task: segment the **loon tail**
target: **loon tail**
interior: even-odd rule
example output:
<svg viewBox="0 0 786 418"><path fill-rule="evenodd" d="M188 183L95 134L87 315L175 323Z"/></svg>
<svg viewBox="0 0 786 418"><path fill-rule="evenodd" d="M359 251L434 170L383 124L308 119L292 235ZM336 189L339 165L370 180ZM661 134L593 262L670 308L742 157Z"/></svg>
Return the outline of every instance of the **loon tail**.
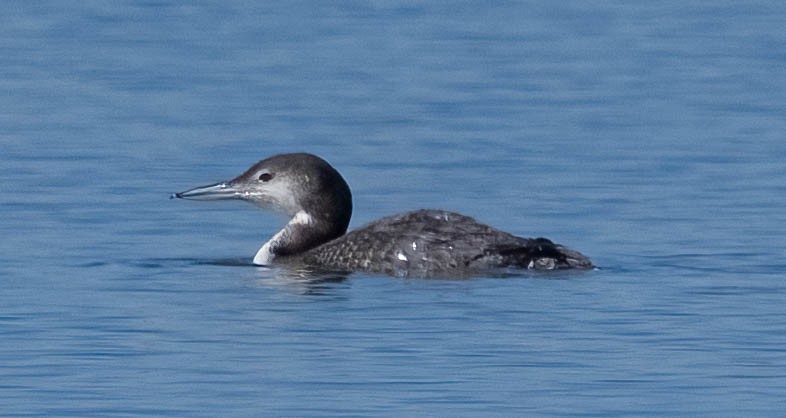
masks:
<svg viewBox="0 0 786 418"><path fill-rule="evenodd" d="M589 258L579 252L565 247L557 244L555 247L562 257L560 261L564 262L567 266L561 268L591 269L595 267Z"/></svg>
<svg viewBox="0 0 786 418"><path fill-rule="evenodd" d="M523 245L510 248L500 249L499 254L507 259L506 264L529 269L545 270L566 269L589 269L594 267L590 259L577 251L568 248L554 243L550 240L545 238L528 239Z"/></svg>

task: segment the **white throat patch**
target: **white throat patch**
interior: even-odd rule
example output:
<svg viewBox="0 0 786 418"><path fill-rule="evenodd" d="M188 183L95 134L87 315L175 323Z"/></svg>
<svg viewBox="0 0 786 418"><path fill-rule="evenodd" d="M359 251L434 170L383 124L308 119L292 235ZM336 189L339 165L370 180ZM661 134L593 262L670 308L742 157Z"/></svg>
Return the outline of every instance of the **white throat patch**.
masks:
<svg viewBox="0 0 786 418"><path fill-rule="evenodd" d="M259 249L253 260L253 264L258 265L271 265L276 255L272 253L271 248L283 238L287 236L291 227L297 225L307 225L312 223L313 219L310 214L302 210L296 213L285 226L285 227L278 232Z"/></svg>

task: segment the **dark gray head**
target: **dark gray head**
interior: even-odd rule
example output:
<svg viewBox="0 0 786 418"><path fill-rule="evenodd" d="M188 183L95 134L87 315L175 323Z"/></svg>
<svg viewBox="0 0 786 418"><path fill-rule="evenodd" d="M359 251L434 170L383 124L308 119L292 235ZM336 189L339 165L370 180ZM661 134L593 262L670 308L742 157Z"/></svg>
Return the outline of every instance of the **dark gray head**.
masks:
<svg viewBox="0 0 786 418"><path fill-rule="evenodd" d="M293 216L298 214L307 215L314 223L314 228L321 229L320 234L325 241L340 236L346 231L352 213L352 199L349 187L341 175L329 164L319 157L306 153L293 153L276 155L260 161L239 176L228 181L192 189L173 195L178 198L197 200L219 200L232 199L246 201L262 208L275 210Z"/></svg>

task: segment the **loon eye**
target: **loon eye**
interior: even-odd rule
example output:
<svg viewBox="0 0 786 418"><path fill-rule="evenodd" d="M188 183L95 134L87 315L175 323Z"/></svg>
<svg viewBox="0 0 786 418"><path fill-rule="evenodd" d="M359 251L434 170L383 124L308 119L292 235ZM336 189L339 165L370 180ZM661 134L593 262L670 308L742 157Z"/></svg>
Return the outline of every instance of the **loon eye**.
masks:
<svg viewBox="0 0 786 418"><path fill-rule="evenodd" d="M266 182L270 181L274 176L273 175L273 174L267 172L263 172L265 173L260 174L258 179L261 181Z"/></svg>

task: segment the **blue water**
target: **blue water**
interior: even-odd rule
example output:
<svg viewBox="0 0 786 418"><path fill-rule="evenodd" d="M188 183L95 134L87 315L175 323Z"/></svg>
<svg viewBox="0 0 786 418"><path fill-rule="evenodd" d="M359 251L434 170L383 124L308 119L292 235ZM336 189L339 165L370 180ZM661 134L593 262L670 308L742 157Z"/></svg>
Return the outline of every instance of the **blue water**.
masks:
<svg viewBox="0 0 786 418"><path fill-rule="evenodd" d="M786 408L786 237L786 8L779 2L485 2L190 2L4 2L0 30L0 414L8 416L594 416L781 415ZM545 236L588 254L601 271L463 280L417 280L359 274L323 281L294 280L281 272L249 266L248 260L285 220L243 204L168 201L169 193L233 177L260 158L286 151L308 151L323 156L342 172L354 191L353 227L398 211L430 206L455 210L522 236Z"/></svg>

